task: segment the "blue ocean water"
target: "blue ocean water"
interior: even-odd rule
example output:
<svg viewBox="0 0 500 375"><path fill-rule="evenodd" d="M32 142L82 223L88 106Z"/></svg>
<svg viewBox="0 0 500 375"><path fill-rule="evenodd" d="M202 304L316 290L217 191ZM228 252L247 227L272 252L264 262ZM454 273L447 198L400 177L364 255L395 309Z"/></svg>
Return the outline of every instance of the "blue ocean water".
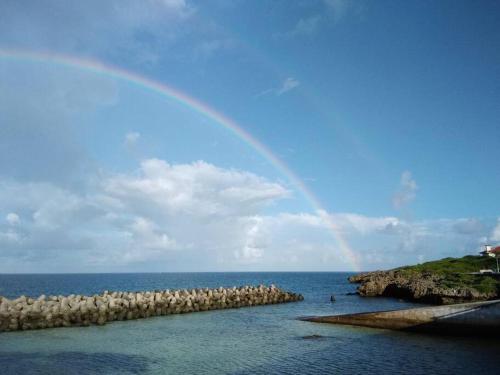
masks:
<svg viewBox="0 0 500 375"><path fill-rule="evenodd" d="M345 295L355 290L355 286L347 282L348 273L146 273L138 274L0 275L0 295L11 297L22 295L37 296L41 294L93 294L108 290L143 290L271 284L303 294L305 298L303 302L158 317L126 322L115 322L102 326L51 329L35 331L0 333L0 374L198 374L202 373L233 374L322 374L327 373L350 374L384 374L391 373L414 374L495 374L500 366L500 340L462 337L446 337L354 327L310 323L297 320L299 316L357 312L411 307L412 304L385 298L365 298ZM337 302L331 303L329 299L334 293ZM322 336L314 339L304 338L312 335Z"/></svg>

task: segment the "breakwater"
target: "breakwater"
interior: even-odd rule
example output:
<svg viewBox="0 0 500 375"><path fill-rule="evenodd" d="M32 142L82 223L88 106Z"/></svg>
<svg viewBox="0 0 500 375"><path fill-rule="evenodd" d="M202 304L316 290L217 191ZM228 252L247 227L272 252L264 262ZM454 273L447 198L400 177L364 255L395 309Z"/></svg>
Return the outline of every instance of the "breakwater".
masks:
<svg viewBox="0 0 500 375"><path fill-rule="evenodd" d="M36 299L24 296L14 299L0 298L0 331L10 331L62 327L98 325L103 325L108 322L120 320L132 320L156 316L222 309L292 302L304 300L302 295L285 291L272 285L268 287L261 285L226 288L181 290L160 290L141 292L110 292L106 291L99 295L87 296L78 295L60 296L41 296Z"/></svg>
<svg viewBox="0 0 500 375"><path fill-rule="evenodd" d="M327 316L304 317L300 320L322 323L340 324L378 328L410 331L459 335L498 336L500 332L500 300L489 301L440 306L436 306L387 311Z"/></svg>

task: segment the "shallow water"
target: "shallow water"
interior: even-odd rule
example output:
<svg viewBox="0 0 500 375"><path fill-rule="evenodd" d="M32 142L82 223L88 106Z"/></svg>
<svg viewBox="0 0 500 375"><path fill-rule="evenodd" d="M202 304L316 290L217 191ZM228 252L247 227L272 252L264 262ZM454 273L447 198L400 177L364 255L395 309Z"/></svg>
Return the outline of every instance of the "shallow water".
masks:
<svg viewBox="0 0 500 375"><path fill-rule="evenodd" d="M230 286L250 284L275 284L285 289L303 294L305 298L303 302L159 317L141 320L111 323L101 327L64 328L22 332L0 333L0 374L83 374L106 373L156 374L203 373L254 374L278 373L299 374L334 373L410 373L415 374L446 373L463 374L496 373L500 362L500 340L431 336L374 329L309 323L296 320L299 316L368 311L408 307L412 304L384 298L364 298L344 295L356 289L346 281L349 274L343 273L194 273L152 274L21 275L0 275L0 295L12 297L24 294L34 296L42 294L100 293L104 290L143 290ZM329 296L335 294L337 301L330 304ZM319 334L320 338L303 338Z"/></svg>

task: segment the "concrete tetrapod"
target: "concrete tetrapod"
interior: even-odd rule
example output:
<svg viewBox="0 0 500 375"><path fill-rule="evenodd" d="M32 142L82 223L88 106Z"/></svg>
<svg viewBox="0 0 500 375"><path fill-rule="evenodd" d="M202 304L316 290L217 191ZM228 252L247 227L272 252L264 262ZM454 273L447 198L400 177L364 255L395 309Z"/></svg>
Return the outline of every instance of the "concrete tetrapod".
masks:
<svg viewBox="0 0 500 375"><path fill-rule="evenodd" d="M60 327L99 325L116 320L130 320L164 315L261 305L292 302L304 300L302 295L285 291L272 285L268 287L261 285L226 288L181 290L160 290L141 292L112 292L104 291L101 295L85 296L80 295L58 296L48 296L42 295L36 299L24 296L14 299L10 299L0 296L0 331L10 331Z"/></svg>

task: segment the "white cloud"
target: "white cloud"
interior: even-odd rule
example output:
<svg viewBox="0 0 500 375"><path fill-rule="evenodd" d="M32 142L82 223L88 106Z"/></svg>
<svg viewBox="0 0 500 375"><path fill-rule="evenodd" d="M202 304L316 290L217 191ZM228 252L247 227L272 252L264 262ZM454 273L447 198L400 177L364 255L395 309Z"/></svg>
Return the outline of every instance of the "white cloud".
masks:
<svg viewBox="0 0 500 375"><path fill-rule="evenodd" d="M162 160L156 159L149 159L142 162L139 172L139 176L123 175L110 178L104 182L104 189L109 196L119 199L127 206L141 212L161 212L162 215L185 214L203 217L208 216L225 216L248 214L252 214L277 199L284 198L289 195L289 191L277 183L273 183L248 172L220 168L202 161L189 164L171 165Z"/></svg>
<svg viewBox="0 0 500 375"><path fill-rule="evenodd" d="M123 227L123 235L127 240L121 249L114 248L110 253L98 260L94 260L98 263L109 260L119 264L141 263L149 261L154 261L165 257L173 251L182 249L182 247L161 228L154 222L149 219L141 217L137 217L132 219L131 223Z"/></svg>
<svg viewBox="0 0 500 375"><path fill-rule="evenodd" d="M261 229L259 215L264 208L277 200L288 197L291 193L280 185L248 172L221 168L201 161L190 164L171 165L160 159L150 159L142 162L139 172L121 175L101 173L85 190L78 193L49 183L24 183L11 181L0 183L0 207L23 213L26 218L16 226L15 231L6 220L4 225L0 225L0 246L6 250L0 256L11 256L26 261L48 262L52 258L70 258L81 267L89 266L108 267L112 265L127 266L160 260L164 262L172 251L177 251L176 259L186 252L192 257L207 251L214 257L225 259L236 249L241 249L242 262L246 263L262 255L263 243L261 238L266 228ZM189 262L183 262L182 267L188 267ZM209 265L215 268L215 261ZM15 219L10 215L11 222Z"/></svg>
<svg viewBox="0 0 500 375"><path fill-rule="evenodd" d="M276 91L277 95L281 95L299 86L300 84L300 82L294 78L293 77L289 77L287 78L286 78L281 87Z"/></svg>
<svg viewBox="0 0 500 375"><path fill-rule="evenodd" d="M300 85L300 82L296 79L292 77L287 77L282 83L280 87L267 89L255 96L257 97L264 96L270 94L274 94L277 96L281 96L281 95L294 89Z"/></svg>
<svg viewBox="0 0 500 375"><path fill-rule="evenodd" d="M129 148L134 147L140 138L140 136L141 136L139 132L128 132L125 136L124 145Z"/></svg>
<svg viewBox="0 0 500 375"><path fill-rule="evenodd" d="M345 235L350 234L362 235L380 232L386 232L388 227L393 227L401 225L401 221L394 217L370 217L353 213L336 213L332 214L324 211L319 211L314 214L301 213L297 214L282 213L278 217L281 222L290 225L295 225L335 230Z"/></svg>
<svg viewBox="0 0 500 375"><path fill-rule="evenodd" d="M186 33L196 33L196 29L203 21L197 17L198 22L189 22L196 14L196 9L184 0L111 0L107 1L91 0L70 3L53 0L48 0L42 3L32 3L28 10L19 2L11 2L2 7L0 15L0 41L3 46L42 50L53 50L73 54L120 58L126 57L129 61L140 63L158 61L162 49L171 47Z"/></svg>
<svg viewBox="0 0 500 375"><path fill-rule="evenodd" d="M490 241L500 241L500 218L499 218L496 225L492 231L491 235L490 236Z"/></svg>
<svg viewBox="0 0 500 375"><path fill-rule="evenodd" d="M402 224L397 218L393 217L368 217L363 215L355 214L342 214L338 215L332 215L334 221L339 221L341 228L345 228L349 231L355 230L354 231L360 234L369 234L378 232L382 232L386 231L388 227L392 228Z"/></svg>
<svg viewBox="0 0 500 375"><path fill-rule="evenodd" d="M15 213L8 213L6 216L6 220L9 225L13 226L19 224L20 224L20 217Z"/></svg>
<svg viewBox="0 0 500 375"><path fill-rule="evenodd" d="M280 38L285 38L305 36L309 37L317 34L321 28L329 24L335 24L349 12L352 10L359 15L362 10L362 6L352 1L342 0L323 0L320 4L319 10L316 6L312 11L315 13L307 17L300 18L292 29L288 31L275 33L273 37Z"/></svg>
<svg viewBox="0 0 500 375"><path fill-rule="evenodd" d="M416 222L406 221L393 217L373 217L351 213L334 213L318 212L314 214L295 214L283 213L276 216L267 218L271 233L273 233L273 243L282 236L295 240L293 249L310 249L313 253L317 253L333 262L341 263L346 261L334 239L333 231L344 238L354 253L355 257L364 269L383 268L418 262L423 259L430 260L450 256L458 257L468 254L476 254L482 241L481 237L488 229L487 221L473 227L468 227L466 231L456 231L463 223L478 219L445 219L421 221ZM350 263L343 263L350 267Z"/></svg>
<svg viewBox="0 0 500 375"><path fill-rule="evenodd" d="M237 260L246 263L250 263L255 262L262 258L265 250L268 245L269 237L266 226L264 223L264 218L257 216L248 219L248 228L244 234L244 244L242 248L235 251L235 256Z"/></svg>
<svg viewBox="0 0 500 375"><path fill-rule="evenodd" d="M418 187L415 180L414 180L410 171L404 171L401 176L400 181L400 186L398 191L394 194L393 199L393 204L396 209L400 209L412 202L415 198Z"/></svg>
<svg viewBox="0 0 500 375"><path fill-rule="evenodd" d="M47 183L0 181L0 208L23 219L13 226L7 219L0 223L0 271L5 271L1 264L17 264L19 269L32 264L32 271L81 271L154 270L158 271L217 270L344 270L354 268L350 259L356 259L363 269L383 268L449 256L459 256L476 252L482 238L491 233L493 239L498 233L500 222L491 223L477 219L447 219L411 222L388 216L374 217L353 213L329 213L324 211L292 213L288 212L266 213L266 207L290 195L289 191L279 184L245 171L221 168L202 161L186 164L170 164L160 159L149 159L142 162L139 169L133 173L111 174L103 172L81 191L71 190ZM340 235L347 243L353 254L346 254L335 239Z"/></svg>

